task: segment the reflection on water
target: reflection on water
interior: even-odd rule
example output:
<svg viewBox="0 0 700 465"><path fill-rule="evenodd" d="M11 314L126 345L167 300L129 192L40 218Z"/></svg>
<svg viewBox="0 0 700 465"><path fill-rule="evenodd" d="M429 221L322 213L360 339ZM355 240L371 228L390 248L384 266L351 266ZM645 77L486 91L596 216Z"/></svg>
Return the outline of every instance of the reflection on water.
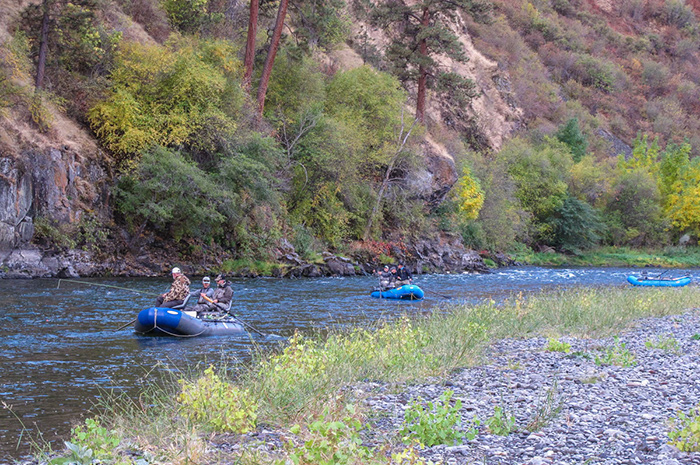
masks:
<svg viewBox="0 0 700 465"><path fill-rule="evenodd" d="M0 291L4 304L0 312L0 401L7 403L31 432L39 431L58 448L70 429L71 421L79 421L82 414L109 389L134 395L142 386L147 375L159 361L174 371L200 362L215 362L220 359L247 361L252 345L249 335L186 339L143 337L133 334L133 326L115 331L134 318L139 309L151 306L156 295L166 290L170 284L167 279L122 279L80 280L129 290L73 283L64 280L24 280L0 281ZM450 297L450 301L475 303L487 298L500 299L515 292L529 292L556 286L626 286L626 276L636 271L628 269L553 269L523 267L503 269L488 275L440 275L418 276L415 282L427 292L423 302L409 302L372 299L368 294L377 281L370 277L283 280L262 278L233 280L236 313L259 331L280 336L264 339L262 343L277 343L295 332L368 323L383 317L391 318L403 313L426 310ZM0 461L26 455L29 447L26 437L20 439L21 425L8 409L0 409ZM697 281L699 270L673 270L664 276L689 274ZM192 277L193 287L198 285L198 277Z"/></svg>

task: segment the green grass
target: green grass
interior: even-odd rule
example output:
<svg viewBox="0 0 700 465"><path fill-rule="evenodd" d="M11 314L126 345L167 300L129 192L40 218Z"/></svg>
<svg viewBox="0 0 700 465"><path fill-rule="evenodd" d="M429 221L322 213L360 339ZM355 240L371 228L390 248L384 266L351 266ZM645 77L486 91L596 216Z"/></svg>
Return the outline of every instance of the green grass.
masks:
<svg viewBox="0 0 700 465"><path fill-rule="evenodd" d="M479 305L458 305L436 308L430 316L413 318L406 316L394 321L379 322L370 327L305 336L296 333L281 350L272 353L258 352L253 362L236 377L225 367L219 367L217 374L251 395L257 404L257 424L294 432L299 441L309 441L315 433L311 426L321 419L330 424L347 416L347 405L358 402L362 395L347 387L364 380L397 383L417 382L432 376L444 377L456 369L481 364L485 346L503 338L551 337L572 336L585 338L615 336L639 318L683 313L700 302L700 287L690 286L678 289L632 288L583 289L543 293L528 297L516 296L500 305L490 301ZM197 422L192 416L182 415L177 399L182 386L195 383L202 373L192 368L192 374L176 376L187 379L179 381L175 379L154 385L138 399L106 400L98 417L100 424L118 438L119 449L111 452L124 458L129 450L171 463L187 463L222 460L240 463L262 463L247 452L235 457L212 457L205 446L212 425ZM364 420L367 413L357 410L356 417ZM226 413L241 416L241 410ZM404 447L393 443L389 447Z"/></svg>
<svg viewBox="0 0 700 465"><path fill-rule="evenodd" d="M513 253L514 257L518 262L529 265L544 266L609 266L632 267L644 267L649 266L671 268L681 268L700 267L700 247L667 247L663 249L651 250L605 247L573 255L557 253L538 253L528 249L521 249Z"/></svg>

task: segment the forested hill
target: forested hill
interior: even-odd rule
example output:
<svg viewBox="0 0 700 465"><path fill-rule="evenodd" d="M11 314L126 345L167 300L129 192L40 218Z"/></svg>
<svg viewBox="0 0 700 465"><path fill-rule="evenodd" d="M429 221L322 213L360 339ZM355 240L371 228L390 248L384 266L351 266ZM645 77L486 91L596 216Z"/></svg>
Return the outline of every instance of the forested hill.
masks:
<svg viewBox="0 0 700 465"><path fill-rule="evenodd" d="M526 247L576 252L599 245L662 246L695 241L700 233L700 39L700 0L428 0L424 1L322 0L0 0L0 248L6 270L48 275L69 268L80 273L156 273L172 262L227 271L256 263L279 261L295 264L322 262L322 251L352 256L358 264L401 259L439 269L448 261L464 269L463 248L496 252ZM456 261L442 258L457 250Z"/></svg>

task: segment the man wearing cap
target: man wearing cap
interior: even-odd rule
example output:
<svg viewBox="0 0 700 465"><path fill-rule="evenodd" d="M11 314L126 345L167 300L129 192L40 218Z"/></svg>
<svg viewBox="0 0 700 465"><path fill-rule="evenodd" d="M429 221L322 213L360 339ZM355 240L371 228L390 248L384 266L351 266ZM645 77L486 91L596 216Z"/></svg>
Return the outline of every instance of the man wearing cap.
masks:
<svg viewBox="0 0 700 465"><path fill-rule="evenodd" d="M202 289L197 291L192 292L192 296L199 296L197 303L193 308L198 314L209 309L211 305L207 299L213 299L214 295L214 288L210 287L210 281L211 281L209 276L205 276L202 280Z"/></svg>
<svg viewBox="0 0 700 465"><path fill-rule="evenodd" d="M226 279L223 275L219 274L215 279L217 286L211 299L212 302L206 301L202 305L198 304L196 307L198 316L202 316L203 313L208 313L210 312L215 315L219 313L224 313L229 308L233 295L233 291Z"/></svg>
<svg viewBox="0 0 700 465"><path fill-rule="evenodd" d="M384 290L396 287L395 286L394 281L395 275L391 273L388 265L385 265L382 271L378 272L379 278L380 290Z"/></svg>
<svg viewBox="0 0 700 465"><path fill-rule="evenodd" d="M413 278L411 273L409 269L405 267L404 263L399 263L398 267L397 276L397 285L401 286L406 285L412 284L412 280Z"/></svg>
<svg viewBox="0 0 700 465"><path fill-rule="evenodd" d="M161 294L156 300L156 307L171 308L182 304L190 293L189 287L190 283L189 279L183 274L181 272L180 268L176 267L172 269L173 282L170 289L167 293Z"/></svg>

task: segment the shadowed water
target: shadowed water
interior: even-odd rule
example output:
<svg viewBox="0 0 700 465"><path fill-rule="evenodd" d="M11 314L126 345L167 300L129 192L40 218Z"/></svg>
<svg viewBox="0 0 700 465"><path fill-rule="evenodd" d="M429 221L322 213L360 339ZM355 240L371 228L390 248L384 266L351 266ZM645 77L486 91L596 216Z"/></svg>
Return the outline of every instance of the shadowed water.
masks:
<svg viewBox="0 0 700 465"><path fill-rule="evenodd" d="M229 360L247 360L251 347L250 335L187 339L144 337L134 334L132 324L117 332L117 328L134 319L139 310L153 305L154 297L169 287L169 279L117 278L111 279L80 279L95 286L51 279L0 281L0 291L4 304L0 311L0 401L13 408L0 408L0 463L27 456L30 450L29 436L22 434L22 423L32 435L39 433L56 448L61 448L70 431L71 422L76 423L106 390L136 395L149 379L145 376L161 361L173 371L201 362L215 362L223 357ZM499 270L489 275L438 275L418 276L414 283L426 290L426 299L420 303L369 298L369 290L378 283L373 277L329 278L286 280L261 278L232 280L236 313L257 330L280 337L255 338L258 343L277 343L295 332L369 323L382 317L393 318L405 312L420 312L444 301L477 303L487 298L498 300L517 292L530 292L557 286L627 286L625 279L640 270L613 268L586 268L556 269L520 267ZM691 275L695 283L700 277L700 270L671 270L664 277ZM198 288L200 277L191 277L193 289ZM647 269L651 276L656 270Z"/></svg>

